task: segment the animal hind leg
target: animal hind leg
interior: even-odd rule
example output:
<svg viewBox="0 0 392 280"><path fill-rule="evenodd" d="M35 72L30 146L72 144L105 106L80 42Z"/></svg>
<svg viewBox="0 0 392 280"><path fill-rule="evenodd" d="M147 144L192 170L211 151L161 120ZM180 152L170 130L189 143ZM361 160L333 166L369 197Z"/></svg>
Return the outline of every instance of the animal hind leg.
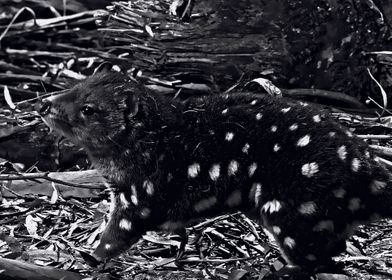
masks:
<svg viewBox="0 0 392 280"><path fill-rule="evenodd" d="M332 257L345 250L345 243L344 236L340 233L332 218L328 219L325 217L304 215L295 211L297 207L294 210L288 207L277 208L275 207L273 212L262 212L262 219L264 227L272 233L280 248L283 256L289 264L297 266L309 271L313 271L317 269L331 266L332 262Z"/></svg>
<svg viewBox="0 0 392 280"><path fill-rule="evenodd" d="M290 264L301 267L303 269L311 272L318 271L329 271L329 272L338 270L335 263L332 259L332 257L337 255L345 250L346 246L345 240L337 240L334 234L323 232L311 232L312 228L308 231L294 232L290 235L284 236L278 236L276 237L282 251L283 255Z"/></svg>

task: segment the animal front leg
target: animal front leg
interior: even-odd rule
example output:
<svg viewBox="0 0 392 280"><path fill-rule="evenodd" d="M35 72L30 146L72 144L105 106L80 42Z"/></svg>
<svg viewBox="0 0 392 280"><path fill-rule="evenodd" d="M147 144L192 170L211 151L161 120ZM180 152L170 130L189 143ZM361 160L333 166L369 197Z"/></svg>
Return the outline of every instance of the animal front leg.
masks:
<svg viewBox="0 0 392 280"><path fill-rule="evenodd" d="M135 217L135 209L128 207L124 207L124 203L120 204L118 196L112 198L112 208L110 215L109 221L100 239L100 243L92 255L99 261L110 259L119 255L128 249L133 244L138 241L138 240L143 233L143 229L141 229L141 225ZM121 201L125 201L123 197Z"/></svg>
<svg viewBox="0 0 392 280"><path fill-rule="evenodd" d="M188 233L185 227L175 230L175 233L179 235L181 240L180 246L178 249L176 257L176 261L180 260L183 256L185 252L186 245L188 242Z"/></svg>

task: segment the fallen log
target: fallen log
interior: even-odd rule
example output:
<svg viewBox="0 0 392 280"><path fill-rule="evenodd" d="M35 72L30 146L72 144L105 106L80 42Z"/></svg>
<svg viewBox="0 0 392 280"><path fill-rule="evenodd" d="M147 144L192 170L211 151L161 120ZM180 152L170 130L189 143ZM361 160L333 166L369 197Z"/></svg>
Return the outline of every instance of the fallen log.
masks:
<svg viewBox="0 0 392 280"><path fill-rule="evenodd" d="M175 92L180 89L185 96L183 84L193 84L193 88L203 89L205 94L211 91L223 91L230 87L245 75L249 77L260 76L266 77L280 87L314 88L347 93L353 96L365 98L373 87L366 69L371 67L377 77L381 72L372 67L371 61L377 57L372 51L391 48L390 30L382 11L392 5L384 1L378 6L372 1L367 0L347 1L310 0L302 1L259 1L243 0L195 1L188 7L190 16L187 24L181 21L176 9L169 0L161 0L158 4L152 1L116 2L109 8L110 14L105 28L100 29L105 32L107 48L132 62L133 67L140 70L137 75L145 78L154 85L158 79L164 81L159 84L161 92L168 88ZM384 82L384 86L391 86L389 82ZM169 15L169 10L178 16Z"/></svg>
<svg viewBox="0 0 392 280"><path fill-rule="evenodd" d="M0 181L5 183L3 187L0 186L1 195L6 198L12 198L18 196L22 196L34 194L39 195L51 196L55 187L59 193L65 198L96 198L104 190L103 177L95 170L90 170L86 171L62 172L40 173L31 173L19 175L7 174L0 174Z"/></svg>
<svg viewBox="0 0 392 280"><path fill-rule="evenodd" d="M0 258L0 278L3 280L24 280L22 279L31 280L80 280L84 278L80 274L63 270L58 269L48 266L40 266L20 261L2 258Z"/></svg>

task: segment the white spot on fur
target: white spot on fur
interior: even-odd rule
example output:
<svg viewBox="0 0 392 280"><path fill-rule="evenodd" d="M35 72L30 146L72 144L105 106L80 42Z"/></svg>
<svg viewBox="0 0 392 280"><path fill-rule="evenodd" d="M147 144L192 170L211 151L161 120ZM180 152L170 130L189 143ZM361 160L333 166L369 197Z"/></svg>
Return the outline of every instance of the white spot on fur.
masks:
<svg viewBox="0 0 392 280"><path fill-rule="evenodd" d="M294 131L298 129L298 124L294 123L295 124L292 124L289 128L290 131Z"/></svg>
<svg viewBox="0 0 392 280"><path fill-rule="evenodd" d="M348 130L345 132L348 137L353 137L353 133L350 131Z"/></svg>
<svg viewBox="0 0 392 280"><path fill-rule="evenodd" d="M309 178L313 177L315 174L319 172L319 167L317 163L315 162L311 162L313 163L308 163L303 165L301 169L302 175L303 175Z"/></svg>
<svg viewBox="0 0 392 280"><path fill-rule="evenodd" d="M242 195L241 191L237 190L236 190L227 198L226 203L229 207L235 207L240 205L242 201Z"/></svg>
<svg viewBox="0 0 392 280"><path fill-rule="evenodd" d="M229 163L228 170L228 175L231 176L235 175L237 172L239 168L239 163L237 161L233 160Z"/></svg>
<svg viewBox="0 0 392 280"><path fill-rule="evenodd" d="M253 162L255 163L253 163L248 167L248 171L249 177L252 177L257 169L257 163Z"/></svg>
<svg viewBox="0 0 392 280"><path fill-rule="evenodd" d="M119 225L120 228L128 231L132 230L132 222L125 219L121 219Z"/></svg>
<svg viewBox="0 0 392 280"><path fill-rule="evenodd" d="M209 175L211 179L212 180L216 182L220 175L220 166L219 164L215 164L210 168L209 173Z"/></svg>
<svg viewBox="0 0 392 280"><path fill-rule="evenodd" d="M357 158L353 158L351 165L351 170L354 172L358 172L358 171L360 167L360 160Z"/></svg>
<svg viewBox="0 0 392 280"><path fill-rule="evenodd" d="M140 211L140 215L142 219L145 219L149 217L151 213L151 209L149 208L144 208Z"/></svg>
<svg viewBox="0 0 392 280"><path fill-rule="evenodd" d="M250 104L252 105L256 105L257 104L257 100L253 100Z"/></svg>
<svg viewBox="0 0 392 280"><path fill-rule="evenodd" d="M242 152L246 154L248 154L250 146L247 142L242 149Z"/></svg>
<svg viewBox="0 0 392 280"><path fill-rule="evenodd" d="M200 171L200 164L196 163L194 163L188 167L188 177L193 178L197 177Z"/></svg>
<svg viewBox="0 0 392 280"><path fill-rule="evenodd" d="M320 115L316 115L314 116L313 117L313 121L316 123L322 122L321 121Z"/></svg>
<svg viewBox="0 0 392 280"><path fill-rule="evenodd" d="M291 109L291 107L289 107L281 109L281 112L285 114L286 113L290 111Z"/></svg>
<svg viewBox="0 0 392 280"><path fill-rule="evenodd" d="M255 205L258 206L262 192L262 187L260 183L254 183L251 188L249 196L250 200L254 200Z"/></svg>
<svg viewBox="0 0 392 280"><path fill-rule="evenodd" d="M224 109L222 112L222 114L227 114L228 110L229 109Z"/></svg>
<svg viewBox="0 0 392 280"><path fill-rule="evenodd" d="M343 198L345 196L346 192L346 190L342 188L337 189L333 190L333 193L336 198Z"/></svg>
<svg viewBox="0 0 392 280"><path fill-rule="evenodd" d="M309 104L305 102L299 102L299 104L304 107L310 106L309 105Z"/></svg>
<svg viewBox="0 0 392 280"><path fill-rule="evenodd" d="M279 235L281 232L281 228L277 226L273 226L272 229L273 232L277 235Z"/></svg>
<svg viewBox="0 0 392 280"><path fill-rule="evenodd" d="M333 232L334 230L334 224L332 220L323 220L319 222L313 227L313 231L317 232L324 231L324 230L327 231Z"/></svg>
<svg viewBox="0 0 392 280"><path fill-rule="evenodd" d="M123 208L125 209L129 207L129 202L126 198L124 193L120 193L120 201L122 205L122 209Z"/></svg>
<svg viewBox="0 0 392 280"><path fill-rule="evenodd" d="M352 211L353 212L354 212L360 209L361 203L361 199L356 197L357 198L351 198L348 203L348 209Z"/></svg>
<svg viewBox="0 0 392 280"><path fill-rule="evenodd" d="M284 245L292 249L295 247L296 243L294 239L290 237L286 237L284 240Z"/></svg>
<svg viewBox="0 0 392 280"><path fill-rule="evenodd" d="M261 211L263 211L267 213L269 212L271 214L275 212L278 212L281 208L282 207L281 203L277 200L272 200L267 202L262 206Z"/></svg>
<svg viewBox="0 0 392 280"><path fill-rule="evenodd" d="M330 132L327 134L331 137L335 137L336 136L336 132Z"/></svg>
<svg viewBox="0 0 392 280"><path fill-rule="evenodd" d="M184 227L184 224L182 222L178 221L168 221L159 226L162 230L166 231L170 231L172 232L176 230Z"/></svg>
<svg viewBox="0 0 392 280"><path fill-rule="evenodd" d="M167 176L167 182L172 182L170 181L174 178L173 177L172 173L168 173Z"/></svg>
<svg viewBox="0 0 392 280"><path fill-rule="evenodd" d="M304 136L298 140L297 145L299 147L303 147L307 146L310 142L310 135L306 135Z"/></svg>
<svg viewBox="0 0 392 280"><path fill-rule="evenodd" d="M142 153L142 156L146 161L150 159L151 157L151 153L149 152L146 152Z"/></svg>
<svg viewBox="0 0 392 280"><path fill-rule="evenodd" d="M277 129L277 125L276 127L275 125L271 127L271 132L276 132L278 128Z"/></svg>
<svg viewBox="0 0 392 280"><path fill-rule="evenodd" d="M273 149L274 152L278 152L281 148L282 147L278 144L275 144L273 148Z"/></svg>
<svg viewBox="0 0 392 280"><path fill-rule="evenodd" d="M370 189L372 194L377 194L384 191L384 190L387 185L387 183L385 182L380 181L376 180L375 180L373 181L372 181L370 185Z"/></svg>
<svg viewBox="0 0 392 280"><path fill-rule="evenodd" d="M137 192L136 187L133 183L131 186L131 193L132 191L131 200L132 202L136 207L138 204Z"/></svg>
<svg viewBox="0 0 392 280"><path fill-rule="evenodd" d="M316 256L312 254L309 254L305 256L306 259L310 261L316 261L317 260Z"/></svg>
<svg viewBox="0 0 392 280"><path fill-rule="evenodd" d="M261 120L263 116L263 114L259 113L257 113L256 116L256 120Z"/></svg>
<svg viewBox="0 0 392 280"><path fill-rule="evenodd" d="M307 201L309 202L302 203L298 209L299 212L304 215L311 215L315 213L316 211L316 205L314 201Z"/></svg>
<svg viewBox="0 0 392 280"><path fill-rule="evenodd" d="M347 153L346 146L342 145L344 146L340 146L337 151L339 158L344 161L346 159L347 155Z"/></svg>
<svg viewBox="0 0 392 280"><path fill-rule="evenodd" d="M370 153L367 149L365 152L365 156L368 160L370 157Z"/></svg>
<svg viewBox="0 0 392 280"><path fill-rule="evenodd" d="M225 139L225 140L229 142L233 140L234 136L234 133L230 132L228 132L227 134L226 132Z"/></svg>
<svg viewBox="0 0 392 280"><path fill-rule="evenodd" d="M111 244L105 244L104 248L107 250L111 249Z"/></svg>
<svg viewBox="0 0 392 280"><path fill-rule="evenodd" d="M143 187L148 195L150 196L153 195L154 191L154 186L152 182L148 180L146 180L145 182L144 180Z"/></svg>
<svg viewBox="0 0 392 280"><path fill-rule="evenodd" d="M207 198L200 201L194 204L194 208L196 212L201 212L206 210L210 208L216 204L217 202L217 198L214 196Z"/></svg>

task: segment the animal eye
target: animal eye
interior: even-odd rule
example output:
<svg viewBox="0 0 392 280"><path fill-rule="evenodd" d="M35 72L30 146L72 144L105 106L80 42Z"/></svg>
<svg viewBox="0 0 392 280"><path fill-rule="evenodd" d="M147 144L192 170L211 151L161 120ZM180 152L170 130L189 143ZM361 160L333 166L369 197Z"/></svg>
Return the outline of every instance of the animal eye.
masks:
<svg viewBox="0 0 392 280"><path fill-rule="evenodd" d="M87 116L93 115L95 112L94 108L92 106L88 105L84 105L81 109L82 114L83 114Z"/></svg>

